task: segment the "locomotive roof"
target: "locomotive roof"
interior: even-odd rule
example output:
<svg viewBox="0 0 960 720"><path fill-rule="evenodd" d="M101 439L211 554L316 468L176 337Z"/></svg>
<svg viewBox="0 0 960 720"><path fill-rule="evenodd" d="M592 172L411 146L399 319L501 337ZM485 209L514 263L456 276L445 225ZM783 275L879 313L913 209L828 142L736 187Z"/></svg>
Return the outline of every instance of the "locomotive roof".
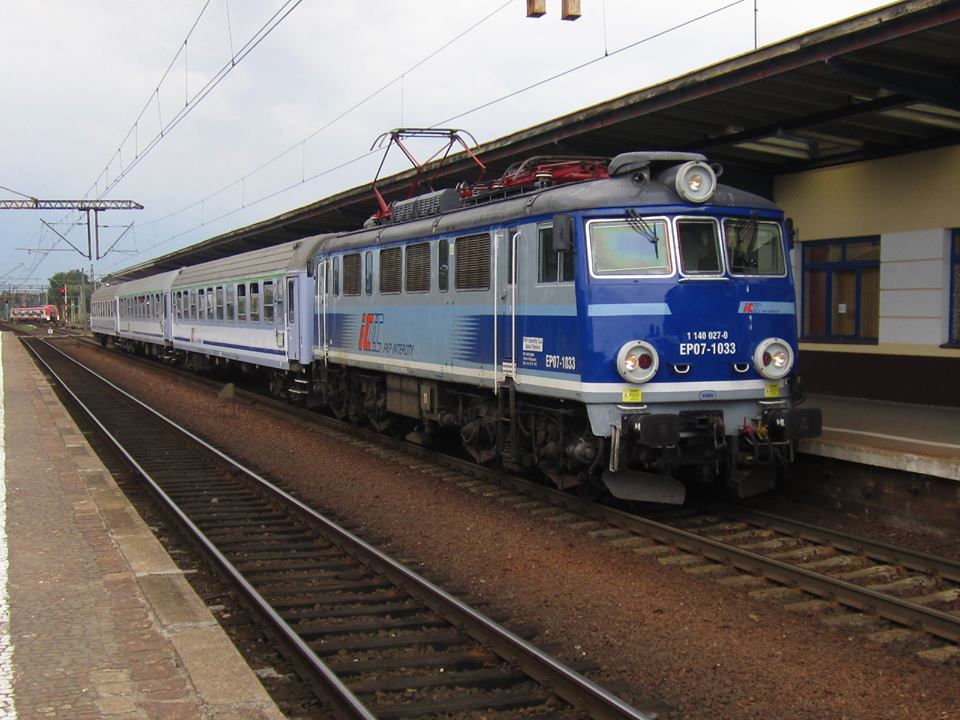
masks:
<svg viewBox="0 0 960 720"><path fill-rule="evenodd" d="M720 184L709 204L697 205L682 200L673 188L654 180L637 184L628 174L615 177L561 185L489 203L454 210L432 216L394 225L383 225L333 236L322 236L318 249L327 252L418 237L447 234L478 227L523 220L527 217L605 208L683 206L692 213L709 212L714 208L738 208L746 210L779 210L775 204L761 196Z"/></svg>
<svg viewBox="0 0 960 720"><path fill-rule="evenodd" d="M315 236L216 260L185 268L179 271L179 276L172 285L180 287L227 279L238 279L244 277L305 269L317 246L324 236Z"/></svg>

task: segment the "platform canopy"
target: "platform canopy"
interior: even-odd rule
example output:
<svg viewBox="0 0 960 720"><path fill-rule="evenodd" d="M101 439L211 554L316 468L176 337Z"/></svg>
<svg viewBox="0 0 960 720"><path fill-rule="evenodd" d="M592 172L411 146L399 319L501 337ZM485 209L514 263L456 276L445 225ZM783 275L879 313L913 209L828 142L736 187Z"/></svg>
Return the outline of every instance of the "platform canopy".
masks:
<svg viewBox="0 0 960 720"><path fill-rule="evenodd" d="M535 155L572 155L611 156L629 149L701 151L725 166L728 181L770 196L775 175L896 155L960 143L960 3L955 0L906 0L581 110L481 145L476 151L495 176L513 162ZM113 275L129 279L320 233L357 228L378 209L369 184L336 194L295 210L218 236ZM434 185L450 185L476 174L471 159L462 154L447 161ZM403 198L413 176L412 170L383 179L377 184L388 199Z"/></svg>

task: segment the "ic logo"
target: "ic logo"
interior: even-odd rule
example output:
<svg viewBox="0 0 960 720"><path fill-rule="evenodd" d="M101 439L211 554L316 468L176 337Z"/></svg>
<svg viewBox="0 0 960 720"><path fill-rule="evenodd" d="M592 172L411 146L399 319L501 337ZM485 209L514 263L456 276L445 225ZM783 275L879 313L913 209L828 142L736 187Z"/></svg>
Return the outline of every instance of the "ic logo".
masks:
<svg viewBox="0 0 960 720"><path fill-rule="evenodd" d="M383 313L364 313L361 317L361 324L359 336L358 349L365 352L380 352L381 348L381 344L379 338L380 329L383 323Z"/></svg>

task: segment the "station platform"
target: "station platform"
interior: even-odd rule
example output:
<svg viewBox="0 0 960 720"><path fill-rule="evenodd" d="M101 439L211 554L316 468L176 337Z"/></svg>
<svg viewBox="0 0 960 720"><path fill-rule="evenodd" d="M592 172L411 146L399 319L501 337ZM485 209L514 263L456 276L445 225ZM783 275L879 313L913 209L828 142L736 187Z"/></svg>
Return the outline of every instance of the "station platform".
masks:
<svg viewBox="0 0 960 720"><path fill-rule="evenodd" d="M284 716L198 596L114 482L19 341L10 333L0 333L0 626L0 718L97 718L134 719L281 720Z"/></svg>
<svg viewBox="0 0 960 720"><path fill-rule="evenodd" d="M820 407L823 412L823 434L819 439L802 441L800 449L803 453L853 462L859 464L916 473L960 482L960 408L938 407L825 395L810 394L805 403L805 407Z"/></svg>

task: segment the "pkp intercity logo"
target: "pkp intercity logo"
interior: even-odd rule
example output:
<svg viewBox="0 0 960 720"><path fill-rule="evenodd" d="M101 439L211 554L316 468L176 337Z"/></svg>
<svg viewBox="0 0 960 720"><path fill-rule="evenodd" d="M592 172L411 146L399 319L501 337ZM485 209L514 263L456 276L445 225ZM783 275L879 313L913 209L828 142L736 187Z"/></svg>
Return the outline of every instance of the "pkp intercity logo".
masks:
<svg viewBox="0 0 960 720"><path fill-rule="evenodd" d="M361 324L359 336L358 349L364 352L372 352L379 353L381 350L381 343L379 339L381 327L383 323L383 313L364 313L361 317Z"/></svg>

